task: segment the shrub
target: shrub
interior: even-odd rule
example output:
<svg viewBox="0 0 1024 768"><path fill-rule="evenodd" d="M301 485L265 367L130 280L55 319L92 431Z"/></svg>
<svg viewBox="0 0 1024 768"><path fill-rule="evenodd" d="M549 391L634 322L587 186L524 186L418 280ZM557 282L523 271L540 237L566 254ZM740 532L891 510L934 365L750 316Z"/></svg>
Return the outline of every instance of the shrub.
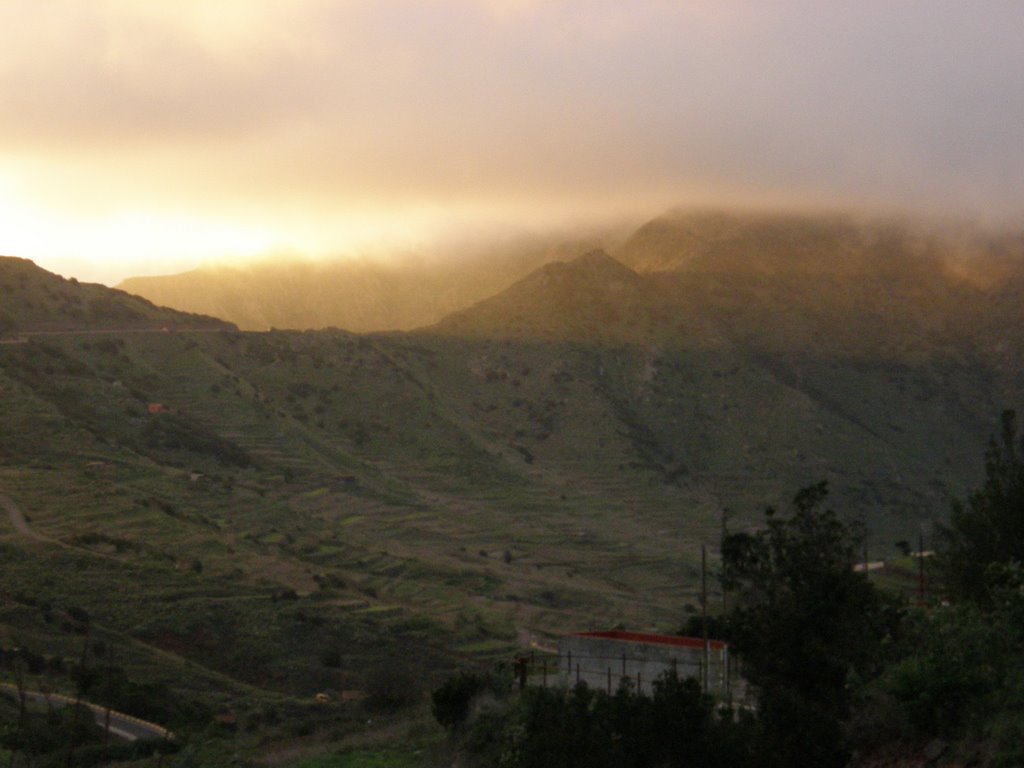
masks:
<svg viewBox="0 0 1024 768"><path fill-rule="evenodd" d="M418 702L422 696L421 679L404 661L392 660L371 671L366 682L366 703L370 708L385 712L395 712Z"/></svg>
<svg viewBox="0 0 1024 768"><path fill-rule="evenodd" d="M436 720L449 732L455 732L461 728L469 715L471 703L479 694L488 689L488 679L481 674L464 671L448 679L432 693L432 713Z"/></svg>

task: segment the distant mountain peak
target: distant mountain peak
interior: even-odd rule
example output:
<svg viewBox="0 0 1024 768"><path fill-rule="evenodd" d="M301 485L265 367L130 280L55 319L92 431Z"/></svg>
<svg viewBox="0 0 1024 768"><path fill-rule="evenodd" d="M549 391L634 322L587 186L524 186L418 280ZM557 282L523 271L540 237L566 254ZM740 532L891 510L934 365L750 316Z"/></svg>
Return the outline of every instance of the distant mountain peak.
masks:
<svg viewBox="0 0 1024 768"><path fill-rule="evenodd" d="M574 259L569 263L582 267L590 268L623 267L623 265L612 257L603 249L598 248L589 251Z"/></svg>
<svg viewBox="0 0 1024 768"><path fill-rule="evenodd" d="M119 287L159 304L226 318L248 331L275 328L309 329L335 327L357 332L408 330L430 324L501 291L545 264L574 257L605 239L583 234L567 239L554 235L439 245L420 253L356 254L351 257L315 262L290 257L233 268L202 269L176 275L126 279Z"/></svg>
<svg viewBox="0 0 1024 768"><path fill-rule="evenodd" d="M641 279L638 273L614 258L602 249L594 249L568 261L561 261L550 263L526 278L524 282L534 279L544 279L556 276L561 279L591 283L610 283L621 282L634 283Z"/></svg>
<svg viewBox="0 0 1024 768"><path fill-rule="evenodd" d="M644 278L600 249L594 249L570 260L552 262L533 272L504 291L446 318L430 329L441 333L499 337L568 338L573 337L594 339L624 335L622 325L627 318L636 314L644 289Z"/></svg>

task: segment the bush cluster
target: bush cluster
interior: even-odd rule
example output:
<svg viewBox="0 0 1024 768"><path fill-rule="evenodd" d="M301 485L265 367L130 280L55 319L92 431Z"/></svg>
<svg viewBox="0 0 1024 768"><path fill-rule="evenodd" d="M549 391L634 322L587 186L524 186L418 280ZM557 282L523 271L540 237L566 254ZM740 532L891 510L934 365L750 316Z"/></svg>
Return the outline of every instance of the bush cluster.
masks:
<svg viewBox="0 0 1024 768"><path fill-rule="evenodd" d="M637 696L627 686L613 696L581 686L570 689L527 688L517 697L496 694L486 677L464 672L434 692L434 714L463 749L482 764L516 768L602 768L606 766L720 768L842 768L854 753L866 754L896 747L911 751L935 739L958 742L958 748L991 768L1024 765L1024 443L1017 438L1014 413L1005 413L1001 439L992 441L986 454L986 482L965 504L955 503L949 526L942 531L938 559L946 595L931 606L909 606L880 594L864 574L853 571L860 545L859 532L823 506L828 490L823 482L799 491L787 518L767 510L765 527L755 533L728 535L723 542L723 584L733 594L733 609L715 623L740 658L757 706L739 715L717 710L695 681L661 677L651 697Z"/></svg>
<svg viewBox="0 0 1024 768"><path fill-rule="evenodd" d="M734 768L752 767L749 734L754 724L749 717L734 717L732 710L719 710L693 679L681 680L670 672L655 681L652 696L638 695L627 682L613 695L580 684L572 688L529 687L516 697L506 688L496 690L487 677L465 673L446 682L434 695L434 713L477 764L505 768L555 768L560 765L593 768L645 768L650 765L671 768L712 765Z"/></svg>

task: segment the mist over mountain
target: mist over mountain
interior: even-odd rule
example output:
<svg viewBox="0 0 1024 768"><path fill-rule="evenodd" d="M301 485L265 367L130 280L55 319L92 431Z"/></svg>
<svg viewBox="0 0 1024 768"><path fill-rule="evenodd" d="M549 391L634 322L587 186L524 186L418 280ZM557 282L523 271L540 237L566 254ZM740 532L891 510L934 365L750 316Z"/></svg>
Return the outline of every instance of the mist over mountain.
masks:
<svg viewBox="0 0 1024 768"><path fill-rule="evenodd" d="M453 313L425 330L442 334L463 335L481 338L558 339L595 341L620 336L622 324L646 315L648 295L645 280L635 272L612 258L604 250L594 250L568 261L547 264L500 293L463 310Z"/></svg>
<svg viewBox="0 0 1024 768"><path fill-rule="evenodd" d="M894 220L863 220L841 215L670 213L646 223L609 254L601 252L545 266L505 291L443 319L429 330L443 333L514 338L612 339L698 348L736 348L787 355L822 354L908 362L939 356L984 356L987 363L1009 374L1022 352L1020 299L1024 288L1024 234L991 235L972 228L946 228Z"/></svg>
<svg viewBox="0 0 1024 768"><path fill-rule="evenodd" d="M490 242L486 245L455 244L424 255L409 253L327 261L312 261L288 257L236 267L208 267L177 275L129 278L118 287L164 306L227 318L244 330L338 328L359 332L405 330L426 325L501 290L540 265L574 256L594 246L600 236L580 237L526 237Z"/></svg>
<svg viewBox="0 0 1024 768"><path fill-rule="evenodd" d="M836 214L791 214L675 211L663 215L624 235L614 232L580 238L538 238L475 243L432 255L325 262L286 260L235 267L206 268L178 275L126 279L120 287L160 305L221 317L245 329L337 327L352 331L404 330L437 325L438 330L476 335L574 335L579 339L613 336L641 341L650 334L686 337L693 344L720 344L724 335L748 343L793 349L828 341L832 346L881 354L925 353L954 339L966 344L965 327L973 329L971 343L1013 347L1016 342L1005 316L991 322L991 310L1012 314L1021 292L1024 233L988 233L978 227ZM562 267L593 248L601 248L642 279L623 285L614 298L590 277L574 285L580 266ZM548 265L514 294L491 300L517 281Z"/></svg>
<svg viewBox="0 0 1024 768"><path fill-rule="evenodd" d="M987 231L974 223L833 213L814 214L675 210L652 219L634 231L614 252L615 257L639 272L687 272L702 273L732 271L766 275L831 273L839 275L913 276L935 271L985 284L1009 272L1019 273L1024 250L1024 231Z"/></svg>
<svg viewBox="0 0 1024 768"><path fill-rule="evenodd" d="M427 306L461 299L467 305L417 329L408 339L416 345L437 335L478 345L505 344L497 369L487 354L468 366L488 379L541 365L555 373L581 349L587 350L586 377L593 388L574 394L576 399L605 398L627 442L615 466L643 466L669 482L696 484L715 497L768 484L799 484L817 472L855 472L845 491L888 509L935 505L942 495L939 467L963 466L957 451L984 439L997 412L1024 399L1019 372L1024 366L1024 239L1019 233L991 234L977 228L835 214L671 212L650 221L604 251L565 244L540 251L501 251L460 262L422 263L407 273L393 266L392 286L402 281L418 296L404 311L425 316ZM571 452L578 426L533 431L512 422L496 427L506 448L539 459L562 438ZM325 268L312 292L306 272L289 285L289 266L281 265L276 292L314 314L322 296L332 291ZM480 400L461 383L451 407L476 426L488 424L488 413L464 409ZM367 281L346 312L384 305L387 284ZM469 296L504 281L508 286L472 303ZM741 484L729 479L739 466L757 469ZM539 401L527 407L535 415L551 408ZM608 370L620 371L612 387Z"/></svg>
<svg viewBox="0 0 1024 768"><path fill-rule="evenodd" d="M599 475L633 467L719 498L751 498L768 486L781 490L818 474L846 476L840 495L871 502L873 519L890 522L893 509L942 508L951 488L940 479L986 436L996 413L1024 397L1018 373L1024 363L1023 240L1019 234L991 234L974 227L830 214L700 212L670 211L601 249L582 241L505 243L446 260L263 265L246 272L201 272L129 283L157 289L175 285L192 300L234 301L244 305L241 325L334 325L396 329L420 324L404 343L479 348L466 362L471 379L442 365L415 379L443 398L472 443L502 446L513 457L529 457L530 474L552 462L565 477L580 470L559 464L576 451L585 427L556 417L558 397L515 398L540 428L516 424L515 414L491 424L504 407L484 411L477 386L524 379L514 371L544 370L588 385L571 396L579 405L595 399L618 436L603 445L618 458Z"/></svg>
<svg viewBox="0 0 1024 768"><path fill-rule="evenodd" d="M632 768L726 764L733 768L1024 767L1024 452L1013 410L1024 414L1024 57L1022 0L839 3L570 0L187 0L183 2L0 2L6 35L0 54L0 252L31 258L0 257L0 766L319 768ZM708 643L659 643L648 648L693 648L671 668L699 680L657 680L653 649L635 670L618 651L556 652L561 637L591 630L698 635L730 644L713 665ZM941 593L939 568L957 532L962 602Z"/></svg>

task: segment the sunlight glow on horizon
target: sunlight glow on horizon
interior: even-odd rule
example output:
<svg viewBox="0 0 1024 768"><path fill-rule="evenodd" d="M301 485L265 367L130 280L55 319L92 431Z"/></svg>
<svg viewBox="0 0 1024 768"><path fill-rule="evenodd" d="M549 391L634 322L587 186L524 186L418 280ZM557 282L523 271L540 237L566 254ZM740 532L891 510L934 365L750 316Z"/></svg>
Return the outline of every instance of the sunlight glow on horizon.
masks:
<svg viewBox="0 0 1024 768"><path fill-rule="evenodd" d="M332 214L314 211L303 217L287 210L276 217L264 216L263 221L274 221L275 226L248 223L245 217L223 217L126 210L100 216L64 213L27 205L0 182L0 255L27 258L46 270L87 282L98 282L112 286L130 277L171 274L199 268L233 267L281 258L311 261L362 257L387 258L394 254L409 252L446 236L473 231L476 227L501 228L499 214L485 209L445 208L427 205L411 206L401 212L352 208Z"/></svg>
<svg viewBox="0 0 1024 768"><path fill-rule="evenodd" d="M1024 225L1024 160L1017 128L1024 123L1024 47L1019 46L1024 4L997 0L916 0L825 5L807 0L635 0L436 0L185 0L173 5L127 0L10 0L0 4L0 25L14 31L0 51L0 254L20 256L58 273L110 283L128 277L290 254L320 259L407 249L465 232L568 227L658 215L676 206L822 206L986 218Z"/></svg>
<svg viewBox="0 0 1024 768"><path fill-rule="evenodd" d="M273 233L257 228L248 228L193 216L181 216L139 211L126 211L104 217L73 217L26 206L3 195L0 190L0 229L3 233L2 254L30 259L44 269L88 282L99 282L112 285L129 276L173 272L193 268L211 259L252 257L281 246Z"/></svg>
<svg viewBox="0 0 1024 768"><path fill-rule="evenodd" d="M16 256L29 259L44 269L87 282L99 282L112 286L129 277L176 273L204 267L231 266L285 256L306 259L340 258L378 249L404 246L408 241L389 232L366 227L345 237L338 237L338 227L334 227L330 245L321 237L297 238L294 232L286 233L198 217L135 212L95 220L75 220L53 218L44 213L19 211L15 217L24 227L13 230L6 227L2 255Z"/></svg>

